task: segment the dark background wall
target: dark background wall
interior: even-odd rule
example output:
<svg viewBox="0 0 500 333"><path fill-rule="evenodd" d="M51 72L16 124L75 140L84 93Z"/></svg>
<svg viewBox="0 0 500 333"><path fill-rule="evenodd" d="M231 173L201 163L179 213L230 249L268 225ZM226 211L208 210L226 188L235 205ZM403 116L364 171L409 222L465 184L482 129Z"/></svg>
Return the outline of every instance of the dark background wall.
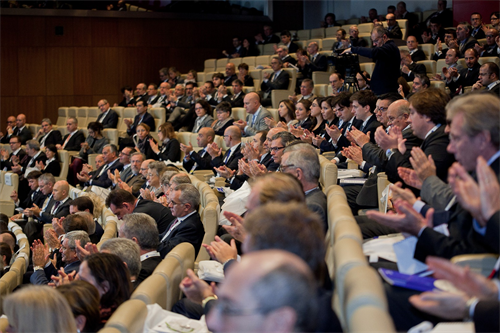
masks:
<svg viewBox="0 0 500 333"><path fill-rule="evenodd" d="M265 18L211 16L210 20L202 15L170 14L133 12L128 13L64 10L54 11L48 10L2 9L1 24L1 101L0 124L3 132L8 115L26 114L28 123L39 123L45 116L57 121L57 109L61 106L96 106L99 99L106 98L112 104L122 100L120 88L125 85L135 86L139 83L159 83L158 70L163 67L174 66L184 74L190 69L203 71L205 58L222 58L221 50L231 48L232 35L254 36L269 19ZM62 27L64 32L62 36L55 35L56 27Z"/></svg>

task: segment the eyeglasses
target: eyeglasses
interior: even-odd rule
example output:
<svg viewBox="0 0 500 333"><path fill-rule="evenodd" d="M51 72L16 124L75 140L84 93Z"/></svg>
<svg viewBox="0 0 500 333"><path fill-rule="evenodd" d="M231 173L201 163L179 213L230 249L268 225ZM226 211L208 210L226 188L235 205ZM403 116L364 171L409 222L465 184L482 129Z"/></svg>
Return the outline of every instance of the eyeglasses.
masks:
<svg viewBox="0 0 500 333"><path fill-rule="evenodd" d="M295 167L295 165L291 164L287 165L280 165L281 172L282 170L283 172L288 168Z"/></svg>
<svg viewBox="0 0 500 333"><path fill-rule="evenodd" d="M280 150L286 148L284 147L271 147L270 150L274 152L278 152Z"/></svg>
<svg viewBox="0 0 500 333"><path fill-rule="evenodd" d="M376 107L376 109L382 112L383 112L387 111L388 107Z"/></svg>
<svg viewBox="0 0 500 333"><path fill-rule="evenodd" d="M219 299L216 303L214 311L220 311L220 314L224 316L245 316L257 314L262 314L262 309L257 308L253 309L240 309L236 308L231 304L227 301Z"/></svg>
<svg viewBox="0 0 500 333"><path fill-rule="evenodd" d="M168 205L173 205L171 206L179 205L183 205L185 204L180 202L178 203L174 201L169 200L168 203Z"/></svg>

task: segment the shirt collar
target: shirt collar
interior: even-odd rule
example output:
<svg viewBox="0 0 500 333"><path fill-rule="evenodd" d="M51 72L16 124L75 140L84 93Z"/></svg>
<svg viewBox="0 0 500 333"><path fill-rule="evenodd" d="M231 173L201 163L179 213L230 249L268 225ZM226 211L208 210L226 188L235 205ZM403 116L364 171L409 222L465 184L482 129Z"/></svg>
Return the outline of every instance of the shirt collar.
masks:
<svg viewBox="0 0 500 333"><path fill-rule="evenodd" d="M155 257L159 257L160 255L160 253L158 251L154 250L149 252L148 252L140 256L140 260L141 262L149 258Z"/></svg>
<svg viewBox="0 0 500 333"><path fill-rule="evenodd" d="M196 213L196 210L194 210L194 211L182 217L177 217L178 222L182 222L186 219L191 216L195 213Z"/></svg>

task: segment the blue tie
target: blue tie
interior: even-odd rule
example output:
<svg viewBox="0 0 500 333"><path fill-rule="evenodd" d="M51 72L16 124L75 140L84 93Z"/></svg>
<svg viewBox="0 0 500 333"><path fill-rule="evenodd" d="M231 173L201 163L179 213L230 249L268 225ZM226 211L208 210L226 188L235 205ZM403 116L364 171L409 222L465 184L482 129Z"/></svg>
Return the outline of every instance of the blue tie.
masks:
<svg viewBox="0 0 500 333"><path fill-rule="evenodd" d="M226 157L224 161L224 164L226 164L231 154L231 150L230 148L227 152Z"/></svg>

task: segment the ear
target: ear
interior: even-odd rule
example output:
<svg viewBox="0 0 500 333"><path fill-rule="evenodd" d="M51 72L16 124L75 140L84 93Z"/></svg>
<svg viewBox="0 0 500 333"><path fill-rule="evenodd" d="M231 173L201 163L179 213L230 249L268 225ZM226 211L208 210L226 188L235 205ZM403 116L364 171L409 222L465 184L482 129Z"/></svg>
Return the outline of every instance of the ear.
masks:
<svg viewBox="0 0 500 333"><path fill-rule="evenodd" d="M303 170L298 168L296 170L296 175L297 179L302 180L304 176Z"/></svg>
<svg viewBox="0 0 500 333"><path fill-rule="evenodd" d="M132 239L131 240L135 242L135 243L139 245L138 239L136 237L132 237Z"/></svg>
<svg viewBox="0 0 500 333"><path fill-rule="evenodd" d="M110 288L109 283L108 281L103 281L100 285L101 290L102 288L103 294L104 294L108 292ZM124 263L125 265L127 264L125 263ZM127 268L128 270L128 267Z"/></svg>
<svg viewBox="0 0 500 333"><path fill-rule="evenodd" d="M86 317L83 315L79 315L75 318L76 324L78 331L83 331L83 330L85 327L86 321Z"/></svg>
<svg viewBox="0 0 500 333"><path fill-rule="evenodd" d="M267 314L267 315L264 321L264 332L293 332L297 318L295 310L290 307L281 307Z"/></svg>

